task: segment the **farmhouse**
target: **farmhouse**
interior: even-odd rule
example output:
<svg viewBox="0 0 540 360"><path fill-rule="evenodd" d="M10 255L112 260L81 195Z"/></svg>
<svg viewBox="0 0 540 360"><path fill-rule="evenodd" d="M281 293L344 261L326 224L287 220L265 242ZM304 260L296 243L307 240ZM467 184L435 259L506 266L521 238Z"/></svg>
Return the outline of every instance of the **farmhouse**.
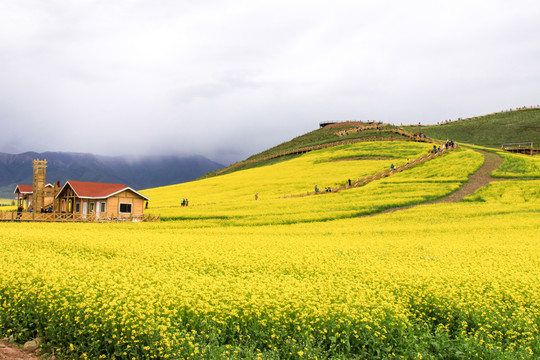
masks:
<svg viewBox="0 0 540 360"><path fill-rule="evenodd" d="M142 216L145 208L145 202L151 199L123 184L115 184L91 182L75 181L69 180L59 191L55 198L56 208L62 213L80 214L83 216L92 216L110 218L134 217Z"/></svg>
<svg viewBox="0 0 540 360"><path fill-rule="evenodd" d="M159 215L144 215L144 211L150 199L124 184L118 184L78 181L69 180L60 188L60 181L53 184L45 184L47 161L36 159L33 163L33 185L17 185L14 192L17 197L17 211L7 212L0 212L0 221L127 221L159 221Z"/></svg>

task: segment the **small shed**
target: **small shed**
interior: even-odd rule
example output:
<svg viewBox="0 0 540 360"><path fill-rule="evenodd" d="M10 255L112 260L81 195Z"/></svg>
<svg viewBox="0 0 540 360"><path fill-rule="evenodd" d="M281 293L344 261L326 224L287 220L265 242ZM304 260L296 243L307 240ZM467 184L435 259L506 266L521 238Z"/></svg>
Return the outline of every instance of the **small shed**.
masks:
<svg viewBox="0 0 540 360"><path fill-rule="evenodd" d="M17 207L22 208L29 208L31 204L33 192L33 186L31 185L26 185L18 184L15 189L14 192L16 194L17 198Z"/></svg>
<svg viewBox="0 0 540 360"><path fill-rule="evenodd" d="M33 207L33 185L27 185L17 184L14 192L17 197L17 207L25 209L29 209ZM54 198L54 186L51 184L46 184L44 187L44 205L47 207L52 206Z"/></svg>
<svg viewBox="0 0 540 360"><path fill-rule="evenodd" d="M56 196L56 207L60 212L69 213L80 214L84 216L90 216L116 218L139 216L143 215L145 204L150 199L131 188L123 184L117 184L75 181L70 180L65 183Z"/></svg>

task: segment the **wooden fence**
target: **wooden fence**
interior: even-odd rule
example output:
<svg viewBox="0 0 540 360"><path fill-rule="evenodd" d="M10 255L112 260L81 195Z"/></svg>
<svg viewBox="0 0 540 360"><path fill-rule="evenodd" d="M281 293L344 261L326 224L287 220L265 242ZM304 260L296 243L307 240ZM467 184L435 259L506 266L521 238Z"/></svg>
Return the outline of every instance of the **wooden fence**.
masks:
<svg viewBox="0 0 540 360"><path fill-rule="evenodd" d="M86 214L58 213L23 212L11 211L0 211L0 221L27 222L149 222L160 221L160 215L135 215L127 217L98 216L94 214Z"/></svg>
<svg viewBox="0 0 540 360"><path fill-rule="evenodd" d="M533 142L525 142L521 143L506 143L501 145L501 149L505 151L511 152L515 152L530 155L534 155L540 152L540 149L535 149L534 146Z"/></svg>
<svg viewBox="0 0 540 360"><path fill-rule="evenodd" d="M385 133L394 133L405 137L413 141L425 142L429 142L431 143L436 142L431 139L425 136L416 135L410 132L398 129L393 128L391 129L382 129L378 132ZM352 133L360 133L366 130L378 129L380 127L376 126L372 126L360 128L351 128L347 130L338 131L333 135L340 136L346 136Z"/></svg>

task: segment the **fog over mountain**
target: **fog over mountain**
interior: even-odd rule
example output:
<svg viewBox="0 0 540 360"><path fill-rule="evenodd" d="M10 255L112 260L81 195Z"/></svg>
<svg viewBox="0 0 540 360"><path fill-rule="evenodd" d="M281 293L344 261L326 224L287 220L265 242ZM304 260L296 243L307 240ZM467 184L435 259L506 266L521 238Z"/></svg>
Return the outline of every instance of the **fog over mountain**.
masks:
<svg viewBox="0 0 540 360"><path fill-rule="evenodd" d="M14 154L0 153L0 198L12 198L16 184L32 185L32 161L38 158L47 160L46 181L52 183L59 181L63 184L67 180L71 180L112 183L121 183L138 190L179 183L189 181L197 178L208 172L222 168L224 166L201 156L189 156L185 157L177 156L119 156L113 157L82 153L44 152L46 153L27 152L20 154Z"/></svg>

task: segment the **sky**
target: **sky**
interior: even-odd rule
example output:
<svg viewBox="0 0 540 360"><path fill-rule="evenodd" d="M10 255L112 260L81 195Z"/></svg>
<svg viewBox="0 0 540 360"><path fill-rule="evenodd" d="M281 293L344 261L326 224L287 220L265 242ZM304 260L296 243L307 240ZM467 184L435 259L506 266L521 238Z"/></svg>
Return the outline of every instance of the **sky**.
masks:
<svg viewBox="0 0 540 360"><path fill-rule="evenodd" d="M0 152L53 151L86 152L104 155L202 155L226 165L318 128L319 122L331 120L375 120L394 124L431 123L540 104L540 3L536 0L371 1L275 0L186 1L182 0L0 0Z"/></svg>

